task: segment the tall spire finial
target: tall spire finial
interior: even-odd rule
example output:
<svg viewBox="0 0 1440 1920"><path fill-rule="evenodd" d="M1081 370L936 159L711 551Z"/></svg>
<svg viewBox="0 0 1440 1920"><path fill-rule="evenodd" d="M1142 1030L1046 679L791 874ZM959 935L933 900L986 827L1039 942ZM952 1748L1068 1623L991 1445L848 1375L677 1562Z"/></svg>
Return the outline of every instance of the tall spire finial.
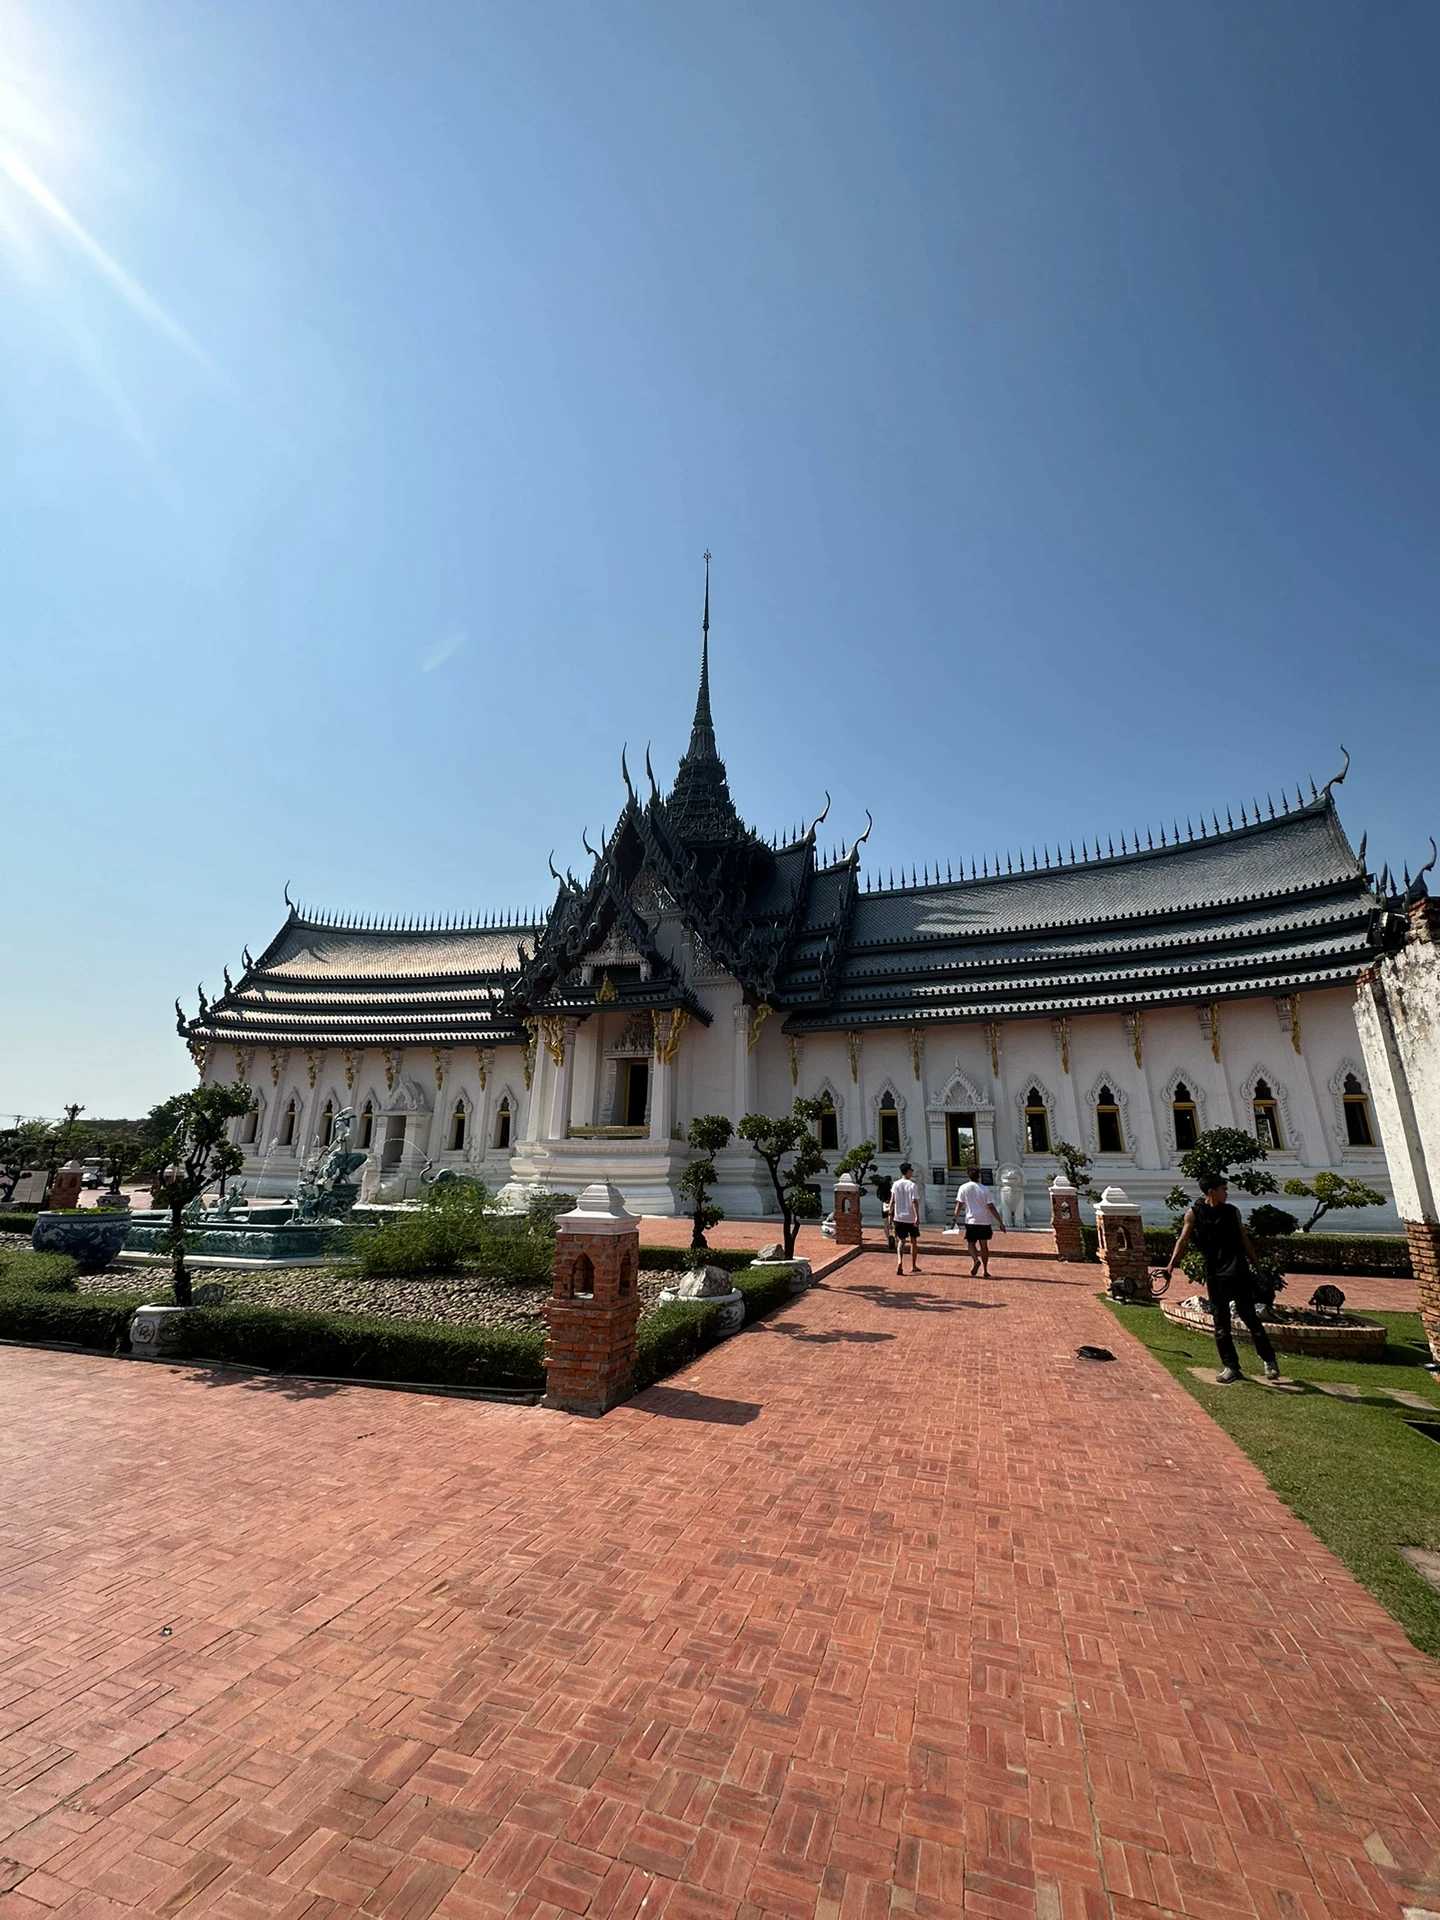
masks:
<svg viewBox="0 0 1440 1920"><path fill-rule="evenodd" d="M710 702L708 662L708 641L710 622L710 574L711 552L707 549L703 556L705 567L705 581L702 623L702 655L700 679L688 755L699 755L710 758L718 758Z"/></svg>

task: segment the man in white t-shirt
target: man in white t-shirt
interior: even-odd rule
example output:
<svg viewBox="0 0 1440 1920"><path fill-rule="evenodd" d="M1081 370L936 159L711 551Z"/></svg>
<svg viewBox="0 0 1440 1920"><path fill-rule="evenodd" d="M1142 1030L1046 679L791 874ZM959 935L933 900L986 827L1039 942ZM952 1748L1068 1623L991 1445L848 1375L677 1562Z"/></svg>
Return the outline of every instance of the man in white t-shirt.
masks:
<svg viewBox="0 0 1440 1920"><path fill-rule="evenodd" d="M897 1274L903 1273L904 1248L909 1245L911 1253L911 1273L918 1272L918 1243L921 1201L919 1188L912 1178L912 1163L902 1162L899 1176L892 1185L890 1197L890 1216L895 1239L897 1259Z"/></svg>
<svg viewBox="0 0 1440 1920"><path fill-rule="evenodd" d="M957 1224L963 1219L967 1243L972 1257L971 1278L983 1272L988 1277L989 1244L995 1224L1006 1232L1004 1220L995 1207L990 1191L978 1178L978 1168L971 1168L969 1177L960 1187L956 1196L954 1218Z"/></svg>

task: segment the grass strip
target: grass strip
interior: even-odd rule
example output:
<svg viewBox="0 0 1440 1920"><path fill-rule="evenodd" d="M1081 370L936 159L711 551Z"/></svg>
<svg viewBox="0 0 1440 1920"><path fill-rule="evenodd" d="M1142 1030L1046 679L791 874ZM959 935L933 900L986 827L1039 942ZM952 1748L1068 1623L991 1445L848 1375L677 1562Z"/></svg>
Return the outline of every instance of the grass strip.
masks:
<svg viewBox="0 0 1440 1920"><path fill-rule="evenodd" d="M1440 1389L1422 1364L1428 1353L1417 1314L1366 1311L1365 1317L1385 1323L1389 1340L1384 1358L1371 1362L1327 1360L1283 1353L1279 1358L1286 1377L1308 1387L1302 1394L1275 1393L1251 1380L1224 1388L1195 1378L1190 1368L1219 1369L1213 1338L1172 1325L1155 1307L1123 1307L1106 1299L1106 1304L1258 1466L1275 1492L1319 1537L1402 1626L1417 1648L1440 1656L1440 1596L1399 1554L1403 1546L1440 1550L1440 1444L1412 1428L1427 1415L1389 1399L1382 1389L1409 1390L1429 1399L1440 1422ZM1340 1399L1314 1390L1319 1382L1348 1382L1361 1388L1361 1399ZM1242 1365L1254 1373L1260 1371L1252 1349L1241 1345Z"/></svg>

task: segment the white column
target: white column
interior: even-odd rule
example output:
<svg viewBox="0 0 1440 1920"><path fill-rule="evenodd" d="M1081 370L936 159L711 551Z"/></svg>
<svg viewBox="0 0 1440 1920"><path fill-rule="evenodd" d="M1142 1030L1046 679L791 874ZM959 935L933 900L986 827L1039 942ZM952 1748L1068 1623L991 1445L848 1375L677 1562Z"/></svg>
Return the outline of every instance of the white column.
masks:
<svg viewBox="0 0 1440 1920"><path fill-rule="evenodd" d="M651 1067L649 1137L652 1144L665 1146L670 1143L674 1116L676 1068L674 1063L662 1060L657 1052L652 1058Z"/></svg>
<svg viewBox="0 0 1440 1920"><path fill-rule="evenodd" d="M747 1114L755 1111L755 1093L756 1079L754 1057L749 1044L750 1025L754 1010L741 999L733 1009L734 1031L734 1087L735 1111L731 1117L737 1122Z"/></svg>
<svg viewBox="0 0 1440 1920"><path fill-rule="evenodd" d="M563 1024L563 1042L562 1059L557 1065L553 1061L548 1108L548 1123L546 1137L553 1140L566 1139L569 1134L576 1034L578 1022L568 1018ZM539 1050L549 1055L542 1036Z"/></svg>
<svg viewBox="0 0 1440 1920"><path fill-rule="evenodd" d="M530 1088L526 1091L523 1130L520 1135L520 1144L533 1145L542 1138L542 1117L548 1110L547 1097L553 1070L549 1055L541 1039L536 1036Z"/></svg>

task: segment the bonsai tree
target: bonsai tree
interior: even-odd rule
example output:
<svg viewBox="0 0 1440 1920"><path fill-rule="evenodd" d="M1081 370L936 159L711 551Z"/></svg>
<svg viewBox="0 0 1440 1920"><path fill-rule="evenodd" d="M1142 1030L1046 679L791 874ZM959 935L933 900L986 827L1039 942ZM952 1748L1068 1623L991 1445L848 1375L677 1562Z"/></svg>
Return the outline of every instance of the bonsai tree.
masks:
<svg viewBox="0 0 1440 1920"><path fill-rule="evenodd" d="M726 1116L710 1114L693 1118L687 1131L687 1141L697 1155L684 1170L677 1184L680 1192L690 1202L692 1223L691 1251L707 1248L706 1230L723 1219L723 1210L709 1201L709 1193L718 1176L713 1155L728 1146L734 1133L732 1122Z"/></svg>
<svg viewBox="0 0 1440 1920"><path fill-rule="evenodd" d="M1298 1218L1288 1211L1272 1205L1267 1202L1253 1210L1247 1223L1252 1233L1260 1238L1272 1238L1293 1233L1298 1229Z"/></svg>
<svg viewBox="0 0 1440 1920"><path fill-rule="evenodd" d="M835 1166L834 1173L837 1179L849 1174L853 1177L862 1194L871 1178L878 1163L878 1144L866 1139L848 1150Z"/></svg>
<svg viewBox="0 0 1440 1920"><path fill-rule="evenodd" d="M9 1201L19 1180L26 1172L44 1167L50 1176L61 1161L58 1152L58 1129L47 1120L20 1120L16 1127L0 1132L0 1201Z"/></svg>
<svg viewBox="0 0 1440 1920"><path fill-rule="evenodd" d="M744 1115L735 1131L754 1148L766 1166L781 1215L784 1258L792 1259L800 1221L817 1217L820 1206L808 1183L827 1168L814 1129L820 1113L819 1101L797 1097L789 1114L778 1117L755 1113Z"/></svg>
<svg viewBox="0 0 1440 1920"><path fill-rule="evenodd" d="M172 1267L175 1304L182 1307L191 1305L191 1282L185 1263L184 1212L211 1184L242 1169L244 1155L227 1137L228 1122L247 1113L253 1101L250 1089L242 1084L211 1083L174 1096L156 1106L147 1119L140 1169L149 1176L158 1205L170 1211Z"/></svg>
<svg viewBox="0 0 1440 1920"><path fill-rule="evenodd" d="M1081 1199L1094 1199L1095 1190L1087 1172L1092 1163L1092 1157L1077 1146L1063 1139L1053 1143L1052 1154L1062 1171Z"/></svg>
<svg viewBox="0 0 1440 1920"><path fill-rule="evenodd" d="M1179 1156L1179 1168L1191 1184L1189 1189L1176 1184L1165 1197L1173 1214L1172 1225L1178 1233L1183 1216L1195 1200L1197 1192L1209 1179L1221 1178L1244 1193L1255 1196L1277 1192L1276 1180L1262 1166L1267 1157L1266 1149L1252 1134L1235 1127L1220 1127L1201 1132L1194 1145Z"/></svg>
<svg viewBox="0 0 1440 1920"><path fill-rule="evenodd" d="M1298 1230L1308 1233L1323 1215L1331 1211L1356 1209L1384 1205L1387 1197L1376 1189L1357 1179L1326 1171L1318 1174L1309 1182L1294 1178L1286 1180L1283 1190L1286 1195L1312 1200L1314 1209Z"/></svg>

